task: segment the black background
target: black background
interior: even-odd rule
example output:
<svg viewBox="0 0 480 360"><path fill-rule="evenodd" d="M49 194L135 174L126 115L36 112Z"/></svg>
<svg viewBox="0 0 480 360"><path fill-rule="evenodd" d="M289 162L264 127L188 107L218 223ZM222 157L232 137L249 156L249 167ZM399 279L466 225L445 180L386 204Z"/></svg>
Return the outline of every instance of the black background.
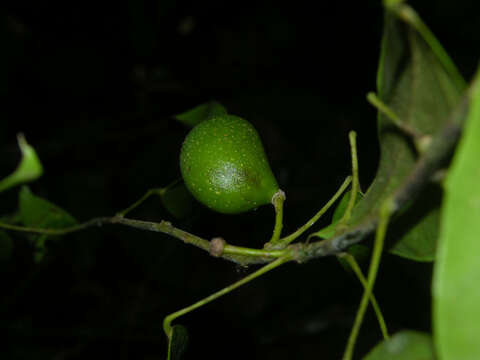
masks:
<svg viewBox="0 0 480 360"><path fill-rule="evenodd" d="M225 105L230 112L248 119L258 129L277 180L287 196L285 207L285 232L294 231L326 202L349 173L348 130L357 130L361 179L364 190L373 178L379 158L374 111L365 101L366 92L374 90L383 16L380 1L346 2L254 2L137 0L111 2L17 1L2 5L0 27L0 178L9 174L20 160L15 135L22 131L41 156L46 175L31 185L31 190L64 208L81 221L98 216L109 216L131 204L149 188L164 186L179 176L178 153L187 128L170 117L213 98ZM166 357L166 341L162 329L163 317L245 276L251 271L209 256L168 236L115 226L108 226L75 234L48 244L48 254L41 264L34 264L32 247L24 235L12 234L16 244L11 259L1 261L0 330L9 345L1 347L2 359L158 359ZM300 265L290 263L178 321L187 327L191 338L186 358L237 359L340 359L361 294L360 283L331 257ZM430 264L421 264L386 255L381 266L376 292L391 332L403 329L430 330ZM479 6L473 1L411 2L443 44L467 79L471 78L480 56ZM233 244L260 248L271 233L274 213L269 206L238 216L219 215L197 205L189 220L174 220L154 198L131 216L152 221L168 219L178 226L205 238L222 236ZM369 312L360 336L357 354L365 354L381 338L375 318ZM14 213L18 194L15 189L2 194L2 214Z"/></svg>

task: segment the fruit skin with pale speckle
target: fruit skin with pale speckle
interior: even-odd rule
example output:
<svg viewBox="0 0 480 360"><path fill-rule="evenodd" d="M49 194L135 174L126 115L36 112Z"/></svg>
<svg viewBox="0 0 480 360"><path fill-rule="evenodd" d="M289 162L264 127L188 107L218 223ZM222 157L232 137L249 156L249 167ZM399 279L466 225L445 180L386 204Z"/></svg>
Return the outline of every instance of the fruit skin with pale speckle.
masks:
<svg viewBox="0 0 480 360"><path fill-rule="evenodd" d="M208 207L218 212L231 214L244 212L271 202L273 196L279 189L278 185L268 163L259 135L253 126L247 121L239 117L231 115L219 115L203 122L194 127L186 137L182 146L180 157L180 168L186 186L196 199Z"/></svg>

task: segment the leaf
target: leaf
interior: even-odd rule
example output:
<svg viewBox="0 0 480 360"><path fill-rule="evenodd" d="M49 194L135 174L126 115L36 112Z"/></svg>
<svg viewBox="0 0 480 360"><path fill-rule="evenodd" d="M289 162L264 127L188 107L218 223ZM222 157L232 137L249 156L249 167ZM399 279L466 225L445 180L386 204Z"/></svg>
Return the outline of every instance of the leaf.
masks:
<svg viewBox="0 0 480 360"><path fill-rule="evenodd" d="M378 96L399 118L404 123L423 135L433 135L447 121L448 115L457 104L462 89L458 82L457 74L452 72L450 67L445 68L445 53L439 54L438 45L434 51L412 25L401 20L397 17L404 10L414 13L412 9L395 1L396 6L386 7L383 39L377 80ZM397 128L388 117L380 113L378 117L378 129L381 155L376 177L362 200L354 209L350 223L351 227L377 219L381 204L403 183L414 167L417 157L412 141ZM406 209L397 221L406 225L404 229L399 229L397 238L390 251L397 255L419 261L430 261L434 258L438 224L438 207L434 206L440 202L439 193L433 184L424 194Z"/></svg>
<svg viewBox="0 0 480 360"><path fill-rule="evenodd" d="M438 186L431 184L416 200L416 204L402 211L390 228L389 233L389 241L394 244L390 249L390 253L417 261L433 261L435 257L437 239L440 219L441 190Z"/></svg>
<svg viewBox="0 0 480 360"><path fill-rule="evenodd" d="M479 156L480 150L480 69L476 76L471 97L471 105L463 135L457 148L446 182L446 189L442 213L442 221L437 259L434 269L433 296L433 304L434 336L439 359L454 360L480 359L480 289L478 281L480 277L480 188L479 184L480 170Z"/></svg>
<svg viewBox="0 0 480 360"><path fill-rule="evenodd" d="M326 239L334 236L336 232L338 223L342 218L344 214L347 209L350 198L351 190L350 190L345 193L337 206L334 211L332 218L332 223L318 231L309 235L308 239L315 237ZM360 262L368 258L370 251L365 245L358 244L354 244L348 248L347 252L352 255ZM341 257L337 257L340 263L344 268L347 272L351 272L351 268L347 261ZM355 201L356 204L361 200L363 196L361 192L358 192Z"/></svg>
<svg viewBox="0 0 480 360"><path fill-rule="evenodd" d="M64 210L57 206L33 194L27 186L23 186L19 193L19 210L23 225L27 227L46 229L56 229L63 228L75 225L77 222L73 217ZM35 261L39 262L43 258L45 251L45 243L47 239L52 238L52 236L42 234L38 235L37 234L30 236L36 247Z"/></svg>
<svg viewBox="0 0 480 360"><path fill-rule="evenodd" d="M13 251L13 242L9 235L4 231L0 229L0 262L3 261L7 261L11 258Z"/></svg>
<svg viewBox="0 0 480 360"><path fill-rule="evenodd" d="M11 174L0 181L0 192L4 191L19 184L35 180L43 174L43 167L33 147L28 144L22 134L19 134L17 138L20 149L21 150L22 158L16 170Z"/></svg>
<svg viewBox="0 0 480 360"><path fill-rule="evenodd" d="M168 360L180 360L186 350L188 343L188 333L185 327L179 325L175 325L172 329L172 334L169 338L168 351Z"/></svg>
<svg viewBox="0 0 480 360"><path fill-rule="evenodd" d="M161 188L154 188L150 189L139 199L133 204L124 210L117 212L117 216L124 216L140 206L141 205L152 196L159 196L165 209L172 215L178 219L184 219L191 214L194 202L193 197L187 189L181 179L177 179L165 187Z"/></svg>
<svg viewBox="0 0 480 360"><path fill-rule="evenodd" d="M333 224L339 221L343 216L347 209L350 198L351 193L351 189L345 193L337 207L335 208L334 213L332 217L332 224ZM361 192L358 192L356 197L355 200L355 204L356 204L362 199L363 195Z"/></svg>
<svg viewBox="0 0 480 360"><path fill-rule="evenodd" d="M23 224L28 227L45 228L59 228L71 226L77 223L73 217L64 210L48 201L33 194L27 186L23 186L19 193L19 208Z"/></svg>
<svg viewBox="0 0 480 360"><path fill-rule="evenodd" d="M197 106L192 109L185 112L181 114L175 115L174 118L186 125L192 127L214 116L223 115L228 113L225 107L219 103L215 101L211 101L198 106Z"/></svg>
<svg viewBox="0 0 480 360"><path fill-rule="evenodd" d="M342 218L344 214L347 209L350 197L351 189L345 193L337 206L334 211L331 224L314 233L310 234L308 238L309 239L313 237L319 237L317 238L327 239L334 236L336 231L336 228L340 219ZM356 205L360 201L363 196L359 191L355 201Z"/></svg>
<svg viewBox="0 0 480 360"><path fill-rule="evenodd" d="M184 219L190 215L192 211L193 205L193 198L192 196L183 183L178 183L180 184L173 185L166 188L162 189L161 195L161 199L165 209L177 219Z"/></svg>
<svg viewBox="0 0 480 360"><path fill-rule="evenodd" d="M380 343L367 355L362 360L434 360L434 350L431 338L429 334L413 331L402 331L394 335L389 339L385 340Z"/></svg>

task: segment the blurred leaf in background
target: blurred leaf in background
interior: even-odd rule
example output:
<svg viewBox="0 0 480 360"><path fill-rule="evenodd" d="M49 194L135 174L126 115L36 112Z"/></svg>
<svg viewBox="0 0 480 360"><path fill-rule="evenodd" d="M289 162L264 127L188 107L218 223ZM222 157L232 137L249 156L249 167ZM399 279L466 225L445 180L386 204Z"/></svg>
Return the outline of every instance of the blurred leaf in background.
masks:
<svg viewBox="0 0 480 360"><path fill-rule="evenodd" d="M364 357L363 360L435 360L433 343L429 334L413 331L403 331L393 335L391 338L383 341L374 348L369 354Z"/></svg>
<svg viewBox="0 0 480 360"><path fill-rule="evenodd" d="M21 160L16 170L8 176L0 181L0 192L4 191L19 184L35 180L43 174L43 167L33 147L27 143L23 134L18 134L18 143L22 156Z"/></svg>
<svg viewBox="0 0 480 360"><path fill-rule="evenodd" d="M203 104L197 106L192 109L180 114L174 116L175 119L188 126L193 127L201 122L205 121L212 117L227 114L227 111L225 107L219 103L215 101L210 101L210 102Z"/></svg>
<svg viewBox="0 0 480 360"><path fill-rule="evenodd" d="M19 211L23 225L30 228L51 229L60 229L75 225L77 222L71 215L64 210L48 201L33 194L27 186L23 186L19 193ZM45 244L47 239L52 238L52 235L38 234L31 234L29 236L35 246L36 250L35 257L36 261L41 261L45 253Z"/></svg>

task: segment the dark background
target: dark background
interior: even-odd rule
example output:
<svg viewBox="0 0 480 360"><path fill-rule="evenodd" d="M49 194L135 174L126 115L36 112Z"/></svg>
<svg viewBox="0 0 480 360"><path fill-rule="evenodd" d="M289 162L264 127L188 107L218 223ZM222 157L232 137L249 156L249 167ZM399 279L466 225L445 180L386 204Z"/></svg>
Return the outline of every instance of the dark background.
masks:
<svg viewBox="0 0 480 360"><path fill-rule="evenodd" d="M30 186L33 191L71 212L80 222L97 216L109 216L131 204L149 188L164 186L179 176L178 153L187 128L170 117L213 98L227 106L229 112L247 118L260 132L273 170L286 195L285 232L296 230L328 200L349 172L348 130L357 130L362 185L365 190L375 174L378 158L374 110L365 101L366 92L374 90L383 17L380 1L346 2L251 2L147 0L88 2L90 1L19 1L3 3L0 15L0 178L12 172L20 158L15 135L22 131L40 154L46 174ZM217 259L167 236L116 226L108 226L66 236L61 241L49 242L47 255L39 265L33 261L33 247L25 236L11 233L15 243L12 258L1 260L0 331L7 345L0 350L3 359L160 359L166 357L166 341L162 328L163 317L245 276L251 271ZM341 355L362 293L358 281L331 257L301 265L289 264L178 320L188 328L191 338L186 358L237 359L338 359ZM386 255L381 266L376 292L391 332L405 328L430 331L430 266ZM196 204L189 219L177 220L164 210L159 199L152 199L130 216L155 221L166 218L179 227L206 238L222 235L232 244L261 248L273 227L273 211L269 206L239 216L218 215ZM471 78L480 56L479 5L472 0L411 2L444 45L467 79ZM356 349L360 356L381 339L375 318L369 312ZM16 210L17 188L2 194L2 215Z"/></svg>

